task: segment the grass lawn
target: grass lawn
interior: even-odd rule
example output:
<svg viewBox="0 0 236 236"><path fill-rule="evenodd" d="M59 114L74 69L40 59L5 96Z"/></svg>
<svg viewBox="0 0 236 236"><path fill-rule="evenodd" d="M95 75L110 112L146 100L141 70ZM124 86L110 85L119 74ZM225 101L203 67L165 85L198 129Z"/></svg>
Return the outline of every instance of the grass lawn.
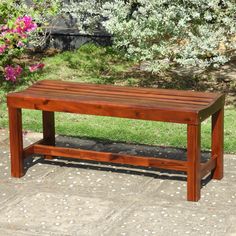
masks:
<svg viewBox="0 0 236 236"><path fill-rule="evenodd" d="M43 60L46 66L43 72L30 78L25 78L24 82L17 87L17 89L22 89L36 80L45 79L58 79L85 82L134 86L139 84L146 79L142 73L135 73L129 69L135 67L136 63L132 61L126 61L115 53L109 48L100 48L93 45L87 45L74 52L65 52L49 57L45 57ZM118 141L123 141L131 143L137 143L153 145L164 145L171 146L186 147L186 126L182 125L159 122L146 121L94 116L82 115L77 115L62 113L56 113L56 125L58 134L69 135L95 139ZM230 153L236 153L236 130L235 126L236 110L232 107L227 107L225 114L225 152ZM41 131L41 113L37 111L24 110L23 114L24 126L24 130ZM6 105L4 101L5 94L11 90L8 86L2 85L0 96L1 100L0 109L0 128L8 126ZM209 118L202 124L202 149L210 149L211 122Z"/></svg>

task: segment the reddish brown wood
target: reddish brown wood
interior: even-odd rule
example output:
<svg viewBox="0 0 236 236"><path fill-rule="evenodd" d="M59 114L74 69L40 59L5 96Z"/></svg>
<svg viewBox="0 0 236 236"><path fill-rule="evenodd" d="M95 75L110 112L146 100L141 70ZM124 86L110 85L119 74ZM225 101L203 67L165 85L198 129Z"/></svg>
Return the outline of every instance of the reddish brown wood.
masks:
<svg viewBox="0 0 236 236"><path fill-rule="evenodd" d="M190 201L198 201L200 198L201 178L200 159L200 150L201 144L200 140L201 134L200 135L201 130L201 126L199 125L188 125L187 129L187 159L188 163L187 180L187 199Z"/></svg>
<svg viewBox="0 0 236 236"><path fill-rule="evenodd" d="M16 177L18 178L23 176L24 175L23 162L23 147L22 128L22 116L21 109L17 109L9 107L8 109L9 113L9 124L10 142L11 162L11 173L12 177Z"/></svg>
<svg viewBox="0 0 236 236"><path fill-rule="evenodd" d="M35 154L34 151L34 146L37 144L44 144L44 140L42 139L34 143L23 149L23 157L24 159L31 155Z"/></svg>
<svg viewBox="0 0 236 236"><path fill-rule="evenodd" d="M213 100L209 98L184 97L186 96L175 96L171 94L169 95L153 94L155 95L141 94L132 94L131 98L129 93L120 93L108 91L99 91L99 92L95 90L92 95L103 99L105 98L114 99L126 99L128 98L132 100L136 100L138 99L142 101L143 98L145 101L156 102L156 101L169 102L180 104L190 104L198 107L202 105L206 105ZM75 95L77 96L78 94L86 96L90 93L91 93L91 90L78 89L70 88L70 92L69 90L70 95ZM27 93L34 92L41 92L42 94L52 90L53 89L49 87L47 88L36 87L32 87L27 90ZM66 90L62 88L54 88L54 94L68 94L68 90Z"/></svg>
<svg viewBox="0 0 236 236"><path fill-rule="evenodd" d="M45 144L55 146L55 121L54 112L42 111L43 125L43 139ZM49 155L46 155L45 158L48 159L52 159L53 157Z"/></svg>
<svg viewBox="0 0 236 236"><path fill-rule="evenodd" d="M208 161L208 162L201 164L201 178L205 177L205 176L211 172L216 166L216 157L213 157L213 158Z"/></svg>
<svg viewBox="0 0 236 236"><path fill-rule="evenodd" d="M8 104L14 107L34 109L49 111L68 112L86 114L118 117L139 119L160 121L173 122L187 124L198 124L200 119L202 120L206 118L223 103L224 98L221 94L186 91L175 90L155 89L147 89L101 85L86 84L66 82L56 81L41 81L22 92L16 93L8 95Z"/></svg>
<svg viewBox="0 0 236 236"><path fill-rule="evenodd" d="M223 159L224 139L224 109L222 108L217 112L212 115L212 156L216 156L216 167L214 171L213 172L213 179L217 179L219 180L223 178L223 165L224 167Z"/></svg>
<svg viewBox="0 0 236 236"><path fill-rule="evenodd" d="M179 109L183 110L183 108L190 110L199 110L204 107L205 107L206 103L202 104L197 104L196 102L182 101L173 100L159 99L154 99L137 97L137 98L129 96L130 97L121 97L113 96L97 95L93 93L95 92L90 92L90 94L81 92L79 93L69 92L71 93L65 93L61 91L59 92L54 90L53 92L49 93L46 91L41 91L37 89L38 90L28 90L27 93L28 96L39 97L47 99L59 99L64 96L65 97L66 95L66 98L71 100L76 99L80 99L80 101L91 102L92 102L96 101L101 103L102 104L118 104L118 102L127 106L135 105L138 106L146 108L148 103L150 107L156 108L159 107L173 107L173 105ZM139 103L137 105L137 101L138 99Z"/></svg>
<svg viewBox="0 0 236 236"><path fill-rule="evenodd" d="M33 94L31 97L24 97L20 96L12 97L8 97L8 104L9 106L40 110L62 112L66 112L84 114L96 115L116 117L148 120L161 121L180 123L186 124L189 123L198 123L198 116L197 112L189 111L186 107L185 112L183 109L179 110L176 106L171 110L166 108L163 106L155 109L146 105L142 107L139 103L127 105L123 103L119 103L113 104L110 102L102 102L95 99L92 102L86 101L82 98L74 98L70 100L63 96L45 99L38 96L35 99Z"/></svg>
<svg viewBox="0 0 236 236"><path fill-rule="evenodd" d="M22 92L12 93L7 96L7 101L9 109L11 144L12 176L19 177L23 175L23 157L32 154L41 154L47 157L60 156L75 158L133 165L157 167L167 169L185 171L187 172L187 188L188 192L187 197L189 201L196 201L200 198L201 178L213 170L213 178L220 179L223 177L223 112L225 96L221 94L188 91L161 89L136 88L105 85L84 84L69 82L44 80L46 81L40 81ZM100 153L94 151L57 147L55 147L55 125L54 112L64 112L95 115L148 120L180 123L188 125L188 155L187 162L159 158L141 157L102 152ZM34 144L23 150L22 143L21 110L23 108L38 110L42 110L43 114L43 141ZM212 115L212 159L206 163L200 165L200 132L201 122Z"/></svg>
<svg viewBox="0 0 236 236"><path fill-rule="evenodd" d="M225 95L223 95L219 97L218 98L211 102L207 108L203 109L199 112L199 118L200 122L204 120L210 116L211 115L217 112L219 109L220 108L224 107L225 99Z"/></svg>
<svg viewBox="0 0 236 236"><path fill-rule="evenodd" d="M36 87L45 86L49 86L53 88L61 87L70 91L71 88L79 88L91 90L102 91L110 91L113 93L115 92L124 93L128 92L130 94L137 94L135 93L148 95L150 94L154 95L159 94L165 94L169 95L172 94L176 96L176 97L184 95L184 96L188 97L209 98L214 98L218 95L216 93L202 92L197 92L188 90L184 91L183 90L165 89L147 88L129 87L119 86L107 85L103 85L73 82L69 82L57 80L45 80L37 82L32 86Z"/></svg>
<svg viewBox="0 0 236 236"><path fill-rule="evenodd" d="M67 157L72 158L84 160L92 160L102 162L108 162L115 163L132 165L136 166L155 167L173 170L187 171L186 162L184 161L166 159L162 158L138 156L127 155L123 154L104 152L100 152L88 150L77 149L71 148L58 147L52 146L35 144L32 151L36 154L55 156Z"/></svg>

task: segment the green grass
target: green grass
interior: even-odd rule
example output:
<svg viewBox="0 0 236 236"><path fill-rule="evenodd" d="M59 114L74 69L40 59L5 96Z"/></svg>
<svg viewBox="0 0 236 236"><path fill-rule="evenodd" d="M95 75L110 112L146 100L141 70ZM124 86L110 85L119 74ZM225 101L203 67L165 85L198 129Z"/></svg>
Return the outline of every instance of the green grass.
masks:
<svg viewBox="0 0 236 236"><path fill-rule="evenodd" d="M76 115L64 113L56 113L56 122L57 134L104 140L119 141L152 145L161 145L182 147L186 147L186 125L174 124L168 123L105 117L82 115ZM74 52L65 52L43 59L46 66L43 72L35 75L32 81L44 79L58 79L84 82L126 85L134 85L139 78L139 74L132 77L127 76L130 67L135 66L135 62L125 60L114 52L109 48L103 48L92 45L87 45ZM227 108L225 114L225 152L230 153L236 153L236 130L235 126L236 110L232 108ZM27 130L42 132L41 113L37 111L24 110L23 115L24 129ZM206 150L210 150L211 123L209 119L202 123L202 148ZM0 105L0 128L7 127L8 123L6 104L3 101ZM12 90L19 90L31 84L32 78L26 77L23 83ZM4 101L4 95L12 89L7 86L2 86L0 94L0 98Z"/></svg>
<svg viewBox="0 0 236 236"><path fill-rule="evenodd" d="M12 91L22 90L33 83L38 80L49 79L55 80L55 79L71 81L95 83L104 84L109 84L132 85L134 81L140 79L135 77L129 78L129 73L127 73L130 68L136 64L134 61L125 59L120 55L115 52L109 47L101 47L91 44L86 44L79 49L75 51L71 52L68 51L57 54L53 56L43 58L43 60L45 67L42 72L25 75L23 79L19 83L13 84L6 82L1 83L0 79L0 103L5 101L5 95Z"/></svg>
<svg viewBox="0 0 236 236"><path fill-rule="evenodd" d="M82 115L77 115L65 113L56 113L56 124L57 134L81 137L92 139L118 141L122 141L130 143L135 143L153 145L161 145L181 147L186 147L186 125L147 121L126 119L94 116ZM236 153L236 131L235 127L236 109L227 109L225 113L225 153ZM38 111L24 110L23 115L24 129L27 130L42 132L41 113ZM209 118L208 120L204 121L202 125L202 147L205 151L210 149L211 122ZM0 114L0 127L7 127L8 125L6 106L2 104L2 108Z"/></svg>
<svg viewBox="0 0 236 236"><path fill-rule="evenodd" d="M56 55L52 57L45 58L44 62L46 66L43 74L41 74L39 79L44 79L46 74L48 79L55 79L70 80L82 82L98 83L107 84L122 83L126 82L122 74L123 72L128 70L134 63L134 62L126 60L122 57L116 53L109 47L105 48L96 46L92 44L89 44L82 47L74 52L64 52Z"/></svg>

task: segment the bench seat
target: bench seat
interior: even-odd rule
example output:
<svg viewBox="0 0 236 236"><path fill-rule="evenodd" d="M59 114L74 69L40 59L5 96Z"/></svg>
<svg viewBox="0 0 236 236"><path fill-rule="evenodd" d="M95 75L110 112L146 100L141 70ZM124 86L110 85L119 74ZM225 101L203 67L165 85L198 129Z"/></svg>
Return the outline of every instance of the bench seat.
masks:
<svg viewBox="0 0 236 236"><path fill-rule="evenodd" d="M22 92L13 93L8 95L8 104L15 107L40 110L86 114L118 117L139 119L171 122L187 124L197 124L205 119L218 110L218 108L224 104L224 97L222 94L199 92L162 89L139 88L105 85L85 84L73 82L55 81L49 80L45 80L37 83Z"/></svg>

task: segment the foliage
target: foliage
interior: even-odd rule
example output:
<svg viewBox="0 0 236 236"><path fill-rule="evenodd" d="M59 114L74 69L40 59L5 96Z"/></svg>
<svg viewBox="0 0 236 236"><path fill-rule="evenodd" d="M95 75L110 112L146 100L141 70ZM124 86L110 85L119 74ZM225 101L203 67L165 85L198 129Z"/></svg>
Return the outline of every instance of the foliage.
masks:
<svg viewBox="0 0 236 236"><path fill-rule="evenodd" d="M98 1L94 0L81 0L80 2L74 1L64 4L62 12L78 18L78 28L83 32L92 32L102 27L108 32L114 36L114 41L116 48L124 50L127 56L146 62L146 69L150 71L157 72L165 71L174 65L191 66L197 66L202 68L206 68L212 66L217 67L227 62L236 48L236 7L235 0L157 0L102 0Z"/></svg>
<svg viewBox="0 0 236 236"><path fill-rule="evenodd" d="M72 52L68 51L63 52L50 57L46 57L43 61L46 66L44 70L38 79L45 79L46 76L48 80L49 79L57 79L66 80L69 78L80 82L84 81L94 83L111 83L115 82L116 84L121 83L128 82L124 79L124 75L127 70L130 70L130 67L134 66L135 62L126 60L118 55L111 47L103 47L92 44L85 44L78 49Z"/></svg>
<svg viewBox="0 0 236 236"><path fill-rule="evenodd" d="M0 25L7 23L6 20L11 22L8 24L12 24L18 17L27 16L31 16L34 21L38 25L37 31L32 32L30 35L30 43L34 46L38 46L42 45L45 41L45 37L41 37L46 33L45 28L49 23L52 17L56 15L59 10L60 0L49 1L41 0L33 0L27 1L27 5L25 1L13 0L1 0L0 5Z"/></svg>
<svg viewBox="0 0 236 236"><path fill-rule="evenodd" d="M26 65L19 65L16 59L22 54L29 45L34 46L38 46L44 41L42 35L42 26L46 25L46 20L56 12L56 4L58 1L51 3L49 1L35 0L31 1L30 5L26 5L24 1L10 0L3 0L0 4L0 72L0 77L4 77L8 81L16 82L18 78L22 75L23 70L22 66ZM35 64L29 67L27 70L33 72L43 67L43 64ZM45 8L47 9L45 12Z"/></svg>
<svg viewBox="0 0 236 236"><path fill-rule="evenodd" d="M26 75L25 83L21 83L14 87L7 83L5 87L0 87L0 127L8 127L8 122L7 107L5 101L5 94L12 90L19 91L26 88L31 82L30 80L54 79L91 83L102 83L107 84L140 86L144 84L143 81L149 82L148 86L167 88L189 89L214 90L225 88L225 92L229 92L227 99L232 95L232 105L235 105L235 84L232 84L232 90L229 91L229 82L219 83L211 82L208 78L192 84L192 80L176 78L176 75L171 79L166 76L161 77L147 73L136 72L136 63L132 61L126 61L116 53L109 47L102 47L86 44L77 50L72 52L65 52L54 55L47 56L43 60L46 66L41 73L35 73ZM169 145L185 147L186 143L186 126L161 122L154 122L94 116L75 115L64 113L56 113L57 133L63 135L72 135L94 139L111 140L115 142L121 141L154 145ZM227 106L225 113L225 152L232 152L236 153L236 135L235 122L236 112L235 107L231 109ZM41 112L23 109L24 125L24 129L33 131L42 132L41 116ZM202 149L210 149L211 121L202 122ZM234 69L234 66L222 71L223 74L228 72Z"/></svg>
<svg viewBox="0 0 236 236"><path fill-rule="evenodd" d="M132 72L128 73L135 64L135 62L128 60L126 60L122 57L110 47L103 47L92 44L86 44L74 51L67 51L59 53L52 50L44 51L44 54L36 53L22 56L27 66L22 72L20 80L17 80L17 83L9 83L9 81L0 82L0 103L5 101L5 95L11 91L19 91L24 89L36 81L44 79L63 80L74 80L80 82L84 82L108 84L130 85L133 80ZM123 79L125 75L127 79Z"/></svg>
<svg viewBox="0 0 236 236"><path fill-rule="evenodd" d="M1 26L0 30L1 34L0 41L0 53L1 63L0 61L1 70L3 73L6 80L14 82L19 78L22 72L22 67L19 65L14 65L13 59L21 54L26 46L28 39L28 35L37 28L37 24L33 22L31 17L27 16L19 17L14 20L8 20L5 24Z"/></svg>
<svg viewBox="0 0 236 236"><path fill-rule="evenodd" d="M52 19L59 11L61 0L52 0L54 1L46 0L30 0L31 4L26 6L25 13L26 14L31 15L35 22L37 22L38 27L37 31L33 32L30 36L30 44L35 47L40 47L44 45L46 41L50 34L50 30L48 27L50 23L51 25Z"/></svg>

